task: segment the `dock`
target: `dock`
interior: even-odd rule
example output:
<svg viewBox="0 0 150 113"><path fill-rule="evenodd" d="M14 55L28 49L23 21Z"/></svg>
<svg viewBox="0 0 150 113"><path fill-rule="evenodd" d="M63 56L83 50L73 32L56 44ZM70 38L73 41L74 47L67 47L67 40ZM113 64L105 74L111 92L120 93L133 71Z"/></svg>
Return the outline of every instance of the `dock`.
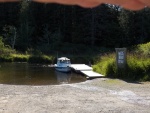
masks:
<svg viewBox="0 0 150 113"><path fill-rule="evenodd" d="M70 67L76 71L89 71L93 70L92 67L89 66L84 64L71 64L71 66Z"/></svg>
<svg viewBox="0 0 150 113"><path fill-rule="evenodd" d="M77 72L80 72L85 75L89 78L95 78L104 77L104 75L102 75L93 71L93 68L87 65L83 64L71 64L70 67Z"/></svg>

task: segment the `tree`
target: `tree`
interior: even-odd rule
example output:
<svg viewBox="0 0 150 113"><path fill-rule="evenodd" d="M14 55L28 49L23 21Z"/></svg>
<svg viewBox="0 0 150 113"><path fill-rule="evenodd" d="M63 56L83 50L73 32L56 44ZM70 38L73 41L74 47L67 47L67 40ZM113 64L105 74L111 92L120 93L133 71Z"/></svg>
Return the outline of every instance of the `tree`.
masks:
<svg viewBox="0 0 150 113"><path fill-rule="evenodd" d="M131 42L130 35L130 31L132 26L132 22L134 22L133 19L133 12L132 11L128 11L124 9L121 9L120 14L118 18L119 24L121 29L122 35L120 36L121 38L121 42L124 47L123 43L124 44L126 44L126 46L130 44Z"/></svg>
<svg viewBox="0 0 150 113"><path fill-rule="evenodd" d="M19 23L18 24L19 16L19 5L18 4L20 3L16 2L12 2L14 3L0 3L0 34L3 34L3 30L4 26L12 26L17 27Z"/></svg>
<svg viewBox="0 0 150 113"><path fill-rule="evenodd" d="M15 27L13 26L5 26L3 29L5 33L3 34L5 38L5 42L9 44L9 46L10 44L13 50L16 43L17 35L17 31Z"/></svg>
<svg viewBox="0 0 150 113"><path fill-rule="evenodd" d="M22 0L20 3L20 8L21 6L20 11L20 21L19 32L18 43L19 49L20 47L22 51L24 51L28 48L30 47L31 39L32 34L34 29L33 22L30 20L32 19L31 16L30 12L31 14L30 7L30 1L26 0Z"/></svg>
<svg viewBox="0 0 150 113"><path fill-rule="evenodd" d="M150 20L149 15L150 17L150 12L149 8L146 8L140 11L134 12L135 11L130 11L123 9L120 10L119 22L121 30L122 30L122 36L121 34L122 43L126 46L136 45L142 43L144 43L148 41L148 37L149 31L150 30L148 26L150 25L149 22Z"/></svg>

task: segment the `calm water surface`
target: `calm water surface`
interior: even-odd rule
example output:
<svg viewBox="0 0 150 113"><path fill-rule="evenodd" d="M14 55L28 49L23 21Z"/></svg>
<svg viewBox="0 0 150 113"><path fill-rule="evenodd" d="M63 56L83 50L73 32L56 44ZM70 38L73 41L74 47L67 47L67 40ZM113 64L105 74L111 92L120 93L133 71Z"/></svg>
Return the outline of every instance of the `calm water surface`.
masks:
<svg viewBox="0 0 150 113"><path fill-rule="evenodd" d="M74 72L68 73L63 73L56 71L55 70L55 69L47 65L30 64L26 63L0 63L0 84L4 84L21 85L53 85L67 83L75 83L82 82L86 80L85 77L79 74L73 73Z"/></svg>

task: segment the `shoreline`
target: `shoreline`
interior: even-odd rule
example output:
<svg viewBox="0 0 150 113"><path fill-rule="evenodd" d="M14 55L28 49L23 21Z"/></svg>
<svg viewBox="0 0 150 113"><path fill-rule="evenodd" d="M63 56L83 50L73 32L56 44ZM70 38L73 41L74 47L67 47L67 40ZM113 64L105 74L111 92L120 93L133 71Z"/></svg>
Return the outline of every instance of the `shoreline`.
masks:
<svg viewBox="0 0 150 113"><path fill-rule="evenodd" d="M139 84L132 83L128 83L124 81L116 79L100 78L99 79L87 80L89 81L78 83L73 84L53 85L38 86L18 85L20 86L14 85L0 84L0 112L5 113L17 113L15 112L24 113L50 113L48 112L55 113L59 113L61 112L66 113L70 112L71 113L76 113L80 112L85 113L92 113L90 112L96 113L103 112L108 113L112 112L114 113L118 112L135 113L137 112L148 113L150 109L150 96L149 91L150 93L149 85L150 87L150 82Z"/></svg>

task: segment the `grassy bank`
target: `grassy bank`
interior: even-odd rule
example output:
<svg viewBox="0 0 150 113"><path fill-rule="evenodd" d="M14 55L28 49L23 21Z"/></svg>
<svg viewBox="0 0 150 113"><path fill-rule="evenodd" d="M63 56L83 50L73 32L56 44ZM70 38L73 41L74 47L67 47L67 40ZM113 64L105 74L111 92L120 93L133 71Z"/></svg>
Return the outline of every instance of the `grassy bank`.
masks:
<svg viewBox="0 0 150 113"><path fill-rule="evenodd" d="M110 76L114 75L115 70L116 72L115 58L115 54L111 54L107 55L99 56L99 60L98 58L97 60L94 64L93 66L93 70L106 76L108 76L112 75Z"/></svg>
<svg viewBox="0 0 150 113"><path fill-rule="evenodd" d="M30 51L30 53L27 52L23 54L18 53L16 50L12 49L11 48L11 47L7 45L7 46L5 45L2 39L2 37L0 37L0 62L21 62L36 63L48 63L52 64L54 60L55 57L52 55L44 55L40 52L34 51Z"/></svg>
<svg viewBox="0 0 150 113"><path fill-rule="evenodd" d="M7 55L1 55L0 58L0 62L21 62L36 63L46 63L53 64L54 60L55 57L54 57L50 55L34 55L20 54L11 54Z"/></svg>
<svg viewBox="0 0 150 113"><path fill-rule="evenodd" d="M67 58L70 58L72 63L78 63L93 64L93 70L106 76L107 77L125 79L132 80L145 81L149 81L150 79L150 58L148 57L140 57L134 54L129 53L128 52L126 69L117 69L116 64L115 57L115 53L111 53L111 54L96 56L98 57L92 56L71 56ZM38 63L47 63L52 64L56 63L56 57L55 57L51 55L38 55L20 54L10 54L6 55L6 54L0 56L0 62L19 62Z"/></svg>
<svg viewBox="0 0 150 113"><path fill-rule="evenodd" d="M150 79L150 58L139 58L133 55L129 54L128 53L127 62L126 69L117 69L117 68L114 56L115 56L115 53L110 55L104 56L102 56L97 63L96 62L94 66L93 64L93 67L94 71L95 71L104 75L107 77L116 78L132 80L145 81L149 81Z"/></svg>
<svg viewBox="0 0 150 113"><path fill-rule="evenodd" d="M146 43L148 44L142 44L137 46L131 51L129 52L128 50L127 59L127 64L125 69L117 69L115 58L115 53L110 54L106 55L100 56L97 62L94 63L93 67L94 71L95 71L104 75L107 77L118 78L130 80L146 81L150 81L150 52L149 54L150 47L150 43Z"/></svg>

